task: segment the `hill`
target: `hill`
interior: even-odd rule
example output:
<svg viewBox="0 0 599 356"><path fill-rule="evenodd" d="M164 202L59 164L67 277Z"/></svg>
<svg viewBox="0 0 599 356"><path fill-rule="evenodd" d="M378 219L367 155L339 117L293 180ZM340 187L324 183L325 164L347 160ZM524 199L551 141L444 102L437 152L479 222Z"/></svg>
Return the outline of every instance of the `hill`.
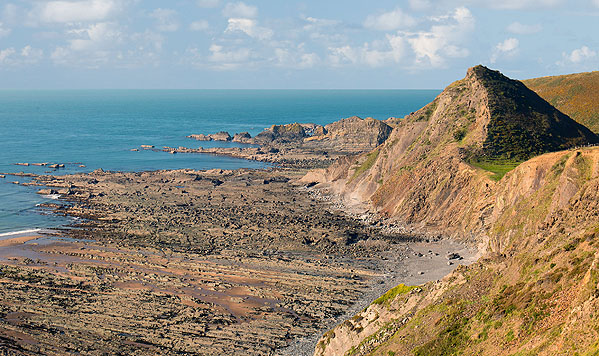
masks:
<svg viewBox="0 0 599 356"><path fill-rule="evenodd" d="M423 355L572 354L573 349L598 353L599 325L594 311L599 307L599 253L595 242L599 237L599 216L595 207L599 194L599 147L574 148L599 142L596 135L554 108L521 83L481 66L468 69L467 77L450 85L430 104L405 118L386 121L394 128L387 140L370 153L342 160L327 169L309 173L303 180L321 182L319 186L340 197L346 206L365 206L417 233L451 237L479 245L483 257L472 266L459 269L443 280L416 287L397 287L365 310L325 335L315 350L317 355Z"/></svg>
<svg viewBox="0 0 599 356"><path fill-rule="evenodd" d="M556 76L551 76L525 80L522 82L528 87L534 91L558 109L568 115L573 119L586 126L594 132L599 132L599 71L566 75Z"/></svg>
<svg viewBox="0 0 599 356"><path fill-rule="evenodd" d="M492 205L487 216L480 216L487 221L486 232L489 250L479 261L467 267L460 267L442 280L415 287L397 286L362 311L323 336L314 351L317 356L346 355L541 355L598 355L599 348L599 215L599 147L545 154L527 161L511 172L485 196L474 197L469 203L477 206L484 202Z"/></svg>
<svg viewBox="0 0 599 356"><path fill-rule="evenodd" d="M486 203L479 206L471 206L472 198L488 194L488 190L508 171L533 155L599 142L595 134L549 105L521 83L481 66L469 69L465 78L450 85L432 102L420 110L402 119L391 119L386 122L394 128L386 141L368 154L341 160L327 169L310 173L305 179L322 182L349 203L365 202L382 214L395 218L398 222L421 232L439 233L463 239L476 240L482 225L478 215L486 210Z"/></svg>

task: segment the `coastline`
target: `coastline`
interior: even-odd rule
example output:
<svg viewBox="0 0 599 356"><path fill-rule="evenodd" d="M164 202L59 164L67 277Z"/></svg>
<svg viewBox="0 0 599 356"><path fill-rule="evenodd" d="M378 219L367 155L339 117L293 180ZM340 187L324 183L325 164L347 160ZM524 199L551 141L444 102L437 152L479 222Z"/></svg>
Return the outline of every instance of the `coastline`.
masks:
<svg viewBox="0 0 599 356"><path fill-rule="evenodd" d="M155 312L166 313L165 307L180 318L200 312L201 318L184 322L186 330L200 330L192 339L168 325L161 326L174 334L161 336L152 331L144 333L119 318L106 320L108 324L122 324L133 336L114 336L96 347L107 350L125 347L138 353L142 344L152 343L145 352L160 350L195 350L262 355L279 352L293 340L290 350L298 345L303 354L312 354L315 335L319 335L357 308L361 308L395 283L407 282L406 274L397 268L412 269L410 262L421 263L420 271L411 271L414 283L420 278L429 278L427 265L433 258L446 265L445 252L430 256L423 250L419 255L409 247L417 237L403 234L386 237L378 229L340 213L293 184L303 173L294 170L274 169L259 171L243 170L232 171L215 170L209 171L180 170L132 173L95 171L89 174L36 177L40 184L60 190L70 186L70 193L60 199L70 201L68 205L48 204L58 214L82 218L77 225L66 231L62 240L46 239L8 247L20 249L12 261L9 274L33 273L51 281L57 290L69 289L75 280L84 293L106 301L89 306L105 319L109 314L102 309L107 305L134 320L140 317L123 308L122 302L138 304L143 292L152 296L169 296L176 304L159 305L158 300L145 302L153 311L146 310L147 327L173 321L161 319ZM63 314L64 309L48 299L47 305L33 307L48 318L44 323L34 314L27 320L51 326L60 319L71 333L79 333L80 313ZM3 281L0 286L7 296L8 305L17 313L26 307L9 302L22 293ZM67 340L46 334L45 351L51 350ZM0 325L0 335L7 328L33 336L23 325ZM31 284L26 286L27 293L46 300L46 293ZM89 347L87 335L76 339L66 338L69 342ZM81 296L74 295L73 304L82 302ZM259 337L239 339L235 334ZM95 324L94 329L102 330L104 326ZM102 293L107 290L118 299ZM388 258L380 259L380 254L388 254Z"/></svg>

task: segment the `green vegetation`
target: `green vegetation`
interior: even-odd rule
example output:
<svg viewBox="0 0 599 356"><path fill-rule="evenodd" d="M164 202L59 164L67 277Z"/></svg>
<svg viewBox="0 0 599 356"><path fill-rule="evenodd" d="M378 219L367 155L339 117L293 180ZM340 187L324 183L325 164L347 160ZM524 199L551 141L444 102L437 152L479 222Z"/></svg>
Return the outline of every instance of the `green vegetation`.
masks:
<svg viewBox="0 0 599 356"><path fill-rule="evenodd" d="M487 89L491 119L487 127L487 137L482 147L487 160L499 160L522 161L526 160L533 156L548 152L557 151L581 145L592 143L599 143L599 138L589 130L568 117L556 109L528 88L521 82L507 78L500 73L481 66L473 67L474 73ZM480 160L481 156L472 158Z"/></svg>
<svg viewBox="0 0 599 356"><path fill-rule="evenodd" d="M468 163L474 166L493 173L491 179L498 181L506 174L510 171L517 167L523 161L509 160L473 160Z"/></svg>
<svg viewBox="0 0 599 356"><path fill-rule="evenodd" d="M444 316L440 322L444 324L444 327L438 335L430 341L414 349L414 356L443 356L458 355L463 347L466 346L470 339L467 333L469 320L463 313L463 309L459 307L453 308Z"/></svg>
<svg viewBox="0 0 599 356"><path fill-rule="evenodd" d="M597 133L599 132L599 71L566 75L537 78L522 81L524 84L558 109L580 123Z"/></svg>
<svg viewBox="0 0 599 356"><path fill-rule="evenodd" d="M455 130L453 134L453 138L458 142L463 140L467 133L467 129L465 128L461 128L456 130Z"/></svg>
<svg viewBox="0 0 599 356"><path fill-rule="evenodd" d="M422 109L425 109L421 116L420 116L415 120L418 121L429 121L435 111L437 107L437 101L436 99Z"/></svg>
<svg viewBox="0 0 599 356"><path fill-rule="evenodd" d="M407 293L416 288L418 287L414 286L407 286L403 284L399 284L399 285L391 289L384 294L380 297L373 301L373 304L377 304L379 305L384 304L388 305L394 298L401 294L403 294Z"/></svg>
<svg viewBox="0 0 599 356"><path fill-rule="evenodd" d="M380 151L381 150L377 149L368 154L366 160L357 168L356 169L350 180L351 181L352 181L373 166L377 159Z"/></svg>

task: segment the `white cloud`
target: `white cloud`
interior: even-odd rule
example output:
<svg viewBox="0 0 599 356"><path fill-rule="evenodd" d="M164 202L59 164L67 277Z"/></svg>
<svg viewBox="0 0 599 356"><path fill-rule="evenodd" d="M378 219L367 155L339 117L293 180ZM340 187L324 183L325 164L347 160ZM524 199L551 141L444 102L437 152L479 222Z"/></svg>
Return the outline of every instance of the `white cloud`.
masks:
<svg viewBox="0 0 599 356"><path fill-rule="evenodd" d="M27 64L31 65L37 63L43 56L43 52L41 49L37 49L33 48L29 45L23 47L20 51L12 47L0 51L0 65L13 66L17 66Z"/></svg>
<svg viewBox="0 0 599 356"><path fill-rule="evenodd" d="M497 44L494 49L493 53L490 59L490 63L495 63L500 56L506 56L510 57L516 54L519 47L519 40L515 38L509 38Z"/></svg>
<svg viewBox="0 0 599 356"><path fill-rule="evenodd" d="M34 48L29 45L27 45L21 49L20 54L23 59L23 63L31 64L39 62L43 57L43 50L41 49Z"/></svg>
<svg viewBox="0 0 599 356"><path fill-rule="evenodd" d="M176 19L177 14L176 10L168 9L156 8L149 16L157 21L157 30L164 32L172 32L177 31L179 27L179 23Z"/></svg>
<svg viewBox="0 0 599 356"><path fill-rule="evenodd" d="M542 31L542 26L539 24L530 25L522 24L518 22L513 22L515 23L510 24L507 28L508 31L515 34L525 35L538 33L538 32Z"/></svg>
<svg viewBox="0 0 599 356"><path fill-rule="evenodd" d="M273 35L273 31L267 28L258 26L256 21L251 19L245 18L229 18L228 21L228 25L225 31L226 33L237 32L237 31L242 32L253 38L264 40L270 39Z"/></svg>
<svg viewBox="0 0 599 356"><path fill-rule="evenodd" d="M592 0L593 5L596 5L594 6L599 7L599 0Z"/></svg>
<svg viewBox="0 0 599 356"><path fill-rule="evenodd" d="M431 6L431 4L429 0L409 0L410 7L414 10L420 11L429 9Z"/></svg>
<svg viewBox="0 0 599 356"><path fill-rule="evenodd" d="M3 23L1 21L0 24L0 38L7 36L11 33L11 29L7 28L5 28Z"/></svg>
<svg viewBox="0 0 599 356"><path fill-rule="evenodd" d="M69 40L71 49L75 51L95 51L112 47L114 46L123 40L123 35L116 24L103 22L97 23L84 28L70 30L67 32L76 38Z"/></svg>
<svg viewBox="0 0 599 356"><path fill-rule="evenodd" d="M15 54L16 53L15 49L11 47L3 50L0 50L0 64L5 64L3 63L9 62L9 58Z"/></svg>
<svg viewBox="0 0 599 356"><path fill-rule="evenodd" d="M202 8L214 8L219 6L220 4L220 0L197 0L197 5Z"/></svg>
<svg viewBox="0 0 599 356"><path fill-rule="evenodd" d="M248 5L242 2L237 2L235 3L227 3L223 10L223 15L227 17L238 18L252 18L256 17L258 13L258 9L254 6Z"/></svg>
<svg viewBox="0 0 599 356"><path fill-rule="evenodd" d="M416 56L415 65L431 65L435 67L439 67L445 65L445 57L456 58L463 58L469 56L469 49L460 46L466 36L471 33L475 25L475 20L471 12L465 7L456 8L452 14L432 19L438 23L442 23L431 26L430 30L406 34L407 41L411 46Z"/></svg>
<svg viewBox="0 0 599 356"><path fill-rule="evenodd" d="M597 54L598 53L586 46L582 46L581 48L573 50L570 54L563 54L564 58L573 63L580 63L593 58L597 56Z"/></svg>
<svg viewBox="0 0 599 356"><path fill-rule="evenodd" d="M26 45L21 51L21 56L26 57L40 57L42 54L43 56L43 50L39 49L32 48L30 45Z"/></svg>
<svg viewBox="0 0 599 356"><path fill-rule="evenodd" d="M500 51L501 52L511 52L517 49L519 45L519 43L518 39L514 38L509 38L501 42L496 45L496 49Z"/></svg>
<svg viewBox="0 0 599 356"><path fill-rule="evenodd" d="M247 62L250 60L252 54L250 50L246 48L242 48L227 50L222 46L214 44L210 46L209 50L211 54L208 58L209 61L214 63L213 67L217 69L224 70L234 69Z"/></svg>
<svg viewBox="0 0 599 356"><path fill-rule="evenodd" d="M407 14L403 12L400 8L397 8L392 11L384 13L377 15L369 15L364 22L364 27L382 31L389 31L396 30L402 28L407 28L412 26L416 24L416 20Z"/></svg>
<svg viewBox="0 0 599 356"><path fill-rule="evenodd" d="M324 45L328 47L332 46L335 47L346 44L348 40L347 29L342 22L337 20L309 17L302 18L303 22L302 31L297 32L297 36L301 36L306 33L308 34L310 41Z"/></svg>
<svg viewBox="0 0 599 356"><path fill-rule="evenodd" d="M210 27L209 23L205 20L201 20L193 22L189 25L189 29L192 31L205 31L209 29Z"/></svg>
<svg viewBox="0 0 599 356"><path fill-rule="evenodd" d="M274 52L274 60L277 66L284 67L300 69L313 68L321 62L321 58L315 53L304 53L303 43L296 47L298 48L287 49L283 48L276 48Z"/></svg>
<svg viewBox="0 0 599 356"><path fill-rule="evenodd" d="M39 20L48 23L68 23L85 22L100 21L107 18L119 9L119 4L114 0L87 0L83 1L51 1L37 4L30 15L31 19Z"/></svg>
<svg viewBox="0 0 599 356"><path fill-rule="evenodd" d="M552 8L560 5L565 3L567 0L506 0L498 1L478 0L474 0L470 2L480 5L496 9L508 10L529 9Z"/></svg>
<svg viewBox="0 0 599 356"><path fill-rule="evenodd" d="M470 52L464 45L475 28L475 20L471 12L466 7L460 7L443 16L423 18L417 22L424 24L429 22L429 30L411 31L400 30L394 34L387 34L384 39L366 43L361 46L353 46L345 44L340 46L329 46L328 62L333 66L338 66L350 64L366 65L372 67L378 67L395 64L400 64L407 68L428 67L439 67L444 66L448 58L463 58L469 56Z"/></svg>
<svg viewBox="0 0 599 356"><path fill-rule="evenodd" d="M371 67L380 67L390 63L400 63L403 59L406 53L406 43L404 38L400 35L391 35L387 34L384 41L375 41L371 43L365 43L363 46L355 48L350 46L334 47L329 48L330 53L328 59L331 65L336 66L340 66L346 64L350 64L367 65Z"/></svg>

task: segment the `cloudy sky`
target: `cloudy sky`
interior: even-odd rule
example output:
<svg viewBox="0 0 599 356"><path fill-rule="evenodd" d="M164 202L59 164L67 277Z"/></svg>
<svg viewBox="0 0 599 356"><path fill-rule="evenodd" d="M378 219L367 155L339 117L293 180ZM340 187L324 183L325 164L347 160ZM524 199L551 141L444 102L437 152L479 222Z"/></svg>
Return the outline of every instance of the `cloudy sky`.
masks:
<svg viewBox="0 0 599 356"><path fill-rule="evenodd" d="M452 81L464 76L466 68L480 63L500 70L512 77L521 79L539 76L595 70L599 68L599 0L407 0L401 1L379 0L243 0L161 0L0 0L0 88L369 88L442 88Z"/></svg>

